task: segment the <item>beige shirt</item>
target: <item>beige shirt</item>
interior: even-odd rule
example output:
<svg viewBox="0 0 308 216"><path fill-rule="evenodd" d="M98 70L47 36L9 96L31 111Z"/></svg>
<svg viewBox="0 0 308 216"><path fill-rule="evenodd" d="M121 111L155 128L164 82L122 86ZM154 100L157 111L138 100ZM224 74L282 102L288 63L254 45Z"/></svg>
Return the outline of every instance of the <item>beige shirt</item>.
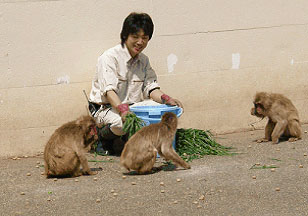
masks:
<svg viewBox="0 0 308 216"><path fill-rule="evenodd" d="M141 53L135 58L133 59L125 45L124 48L120 44L105 51L98 59L97 70L94 78L92 82L92 87L89 99L92 102L100 104L103 103L108 103L106 96L107 91L114 90L119 97L122 103L130 104L139 102L149 98L149 91L155 88L159 88L155 71L151 68L149 60L147 56Z"/></svg>

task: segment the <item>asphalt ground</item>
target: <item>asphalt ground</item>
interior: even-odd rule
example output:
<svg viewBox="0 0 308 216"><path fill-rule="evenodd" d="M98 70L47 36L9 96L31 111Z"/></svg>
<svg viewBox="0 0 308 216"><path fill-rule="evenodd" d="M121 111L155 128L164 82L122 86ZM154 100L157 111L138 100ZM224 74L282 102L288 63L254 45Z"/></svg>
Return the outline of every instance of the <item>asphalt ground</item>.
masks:
<svg viewBox="0 0 308 216"><path fill-rule="evenodd" d="M261 215L308 215L308 162L307 133L303 133L303 139L292 143L285 141L275 145L270 143L257 143L253 141L263 136L263 130L222 135L215 138L218 142L225 146L233 147L238 154L231 156L208 156L190 162L192 168L188 170L179 169L175 171L172 166L166 166L160 171L147 175L127 175L119 163L119 157L101 156L94 158L94 154L87 154L89 160L100 160L104 162L89 162L91 168L97 170L98 174L94 176L83 176L75 178L47 179L44 175L43 156L4 158L0 159L0 206L0 215L132 215ZM156 167L166 165L162 159L157 159ZM308 125L303 125L303 131L308 130Z"/></svg>

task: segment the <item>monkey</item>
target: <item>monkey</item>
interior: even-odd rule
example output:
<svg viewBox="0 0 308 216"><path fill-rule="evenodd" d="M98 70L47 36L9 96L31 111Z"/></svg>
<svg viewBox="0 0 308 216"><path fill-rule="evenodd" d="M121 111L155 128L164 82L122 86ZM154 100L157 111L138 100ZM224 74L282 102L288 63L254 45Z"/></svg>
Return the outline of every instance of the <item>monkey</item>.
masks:
<svg viewBox="0 0 308 216"><path fill-rule="evenodd" d="M125 145L120 157L120 164L124 167L129 171L134 170L139 174L146 174L151 172L155 162L157 154L158 153L159 155L167 160L172 160L175 164L185 168L186 169L191 169L190 165L183 160L175 151L172 146L172 142L175 136L177 128L177 117L174 113L170 112L165 112L162 117L161 122L149 125L142 128L137 132L129 139Z"/></svg>
<svg viewBox="0 0 308 216"><path fill-rule="evenodd" d="M73 121L64 124L60 127L52 134L45 147L44 152L45 171L45 175L47 175L47 178L60 176L67 177L76 177L82 175L93 175L98 174L90 170L87 159L85 153L90 150L92 145L98 140L96 129L96 124L94 118L87 116L82 116L77 119ZM82 173L80 170L80 165L82 165Z"/></svg>
<svg viewBox="0 0 308 216"><path fill-rule="evenodd" d="M265 130L265 137L256 141L259 142L265 142L272 141L273 144L278 144L280 136L287 137L289 142L293 142L298 140L302 138L302 131L298 111L292 103L290 99L281 94L262 92L257 92L254 98L254 106L251 110L251 114L260 118L268 117L268 121Z"/></svg>

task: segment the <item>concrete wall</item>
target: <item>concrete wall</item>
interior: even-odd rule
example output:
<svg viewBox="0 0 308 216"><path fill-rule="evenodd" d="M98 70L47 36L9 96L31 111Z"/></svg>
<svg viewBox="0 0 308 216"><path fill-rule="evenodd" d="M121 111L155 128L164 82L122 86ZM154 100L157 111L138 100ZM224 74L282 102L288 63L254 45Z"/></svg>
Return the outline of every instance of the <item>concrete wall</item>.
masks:
<svg viewBox="0 0 308 216"><path fill-rule="evenodd" d="M189 1L171 0L0 0L0 156L29 155L42 151L48 138L57 127L66 122L86 113L86 101L82 90L89 92L97 58L104 50L115 45L120 41L119 35L124 18L132 11L147 12L152 16L155 26L154 36L144 52L150 57L151 63L158 75L163 91L181 100L185 107L185 112L180 119L180 127L207 129L220 133L249 129L249 124L257 120L249 114L254 93L261 90L282 93L290 97L298 109L303 122L307 122L308 88L308 45L307 41L308 31L308 1L269 0L193 0ZM264 121L256 125L260 127L264 126Z"/></svg>

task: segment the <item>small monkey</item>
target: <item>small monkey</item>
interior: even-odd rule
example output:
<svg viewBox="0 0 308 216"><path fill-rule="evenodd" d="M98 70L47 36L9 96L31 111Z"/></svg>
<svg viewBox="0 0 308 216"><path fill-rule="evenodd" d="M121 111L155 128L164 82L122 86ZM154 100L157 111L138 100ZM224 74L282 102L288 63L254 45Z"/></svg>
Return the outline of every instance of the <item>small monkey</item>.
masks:
<svg viewBox="0 0 308 216"><path fill-rule="evenodd" d="M278 144L280 136L288 137L290 142L297 141L295 140L301 139L302 133L298 112L297 110L290 100L281 94L270 93L262 92L258 92L255 96L253 103L254 103L254 107L251 110L251 114L260 118L268 117L268 122L265 128L265 138L259 140L256 142L263 142L272 141L273 144Z"/></svg>
<svg viewBox="0 0 308 216"><path fill-rule="evenodd" d="M190 165L183 160L175 151L172 146L172 142L175 136L177 128L177 116L171 112L166 112L162 117L161 122L147 126L142 128L129 139L124 148L121 155L120 159L121 165L125 167L128 171L133 170L137 171L140 174L150 173L155 163L157 152L163 157L167 160L172 160L175 164L183 167L186 169L190 169Z"/></svg>
<svg viewBox="0 0 308 216"><path fill-rule="evenodd" d="M91 149L91 145L97 141L98 137L96 131L96 125L95 121L92 117L88 116L82 116L74 121L69 122L63 125L57 129L52 135L47 143L45 147L44 153L45 169L45 173L48 177L61 176L67 176L74 177L82 175L93 175L97 173L92 171L91 171L88 165L88 162L85 153ZM80 170L80 165L82 165L82 173Z"/></svg>

